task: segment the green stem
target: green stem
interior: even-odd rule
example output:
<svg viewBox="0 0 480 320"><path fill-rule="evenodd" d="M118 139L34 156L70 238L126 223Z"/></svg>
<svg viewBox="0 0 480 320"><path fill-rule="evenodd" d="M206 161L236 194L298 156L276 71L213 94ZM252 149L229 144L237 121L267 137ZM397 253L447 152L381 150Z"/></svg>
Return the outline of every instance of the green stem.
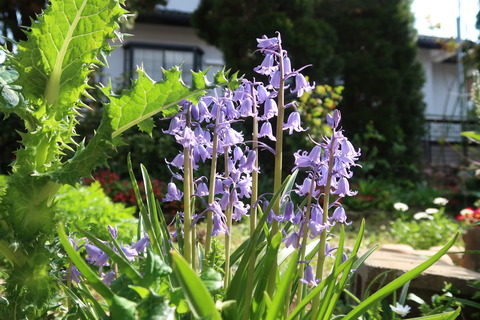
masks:
<svg viewBox="0 0 480 320"><path fill-rule="evenodd" d="M191 147L185 147L184 150L184 216L184 221L183 225L184 229L184 257L189 264L192 265L192 230L191 226L192 222L191 203L192 189L191 181L193 176L191 154ZM188 112L187 116L186 127L190 126L190 112Z"/></svg>
<svg viewBox="0 0 480 320"><path fill-rule="evenodd" d="M305 221L309 221L311 215L312 197L315 187L315 181L312 176L312 180L310 189L307 202L306 217ZM301 226L305 228L303 231L303 235L301 249L300 261L305 261L307 243L308 237L308 231L306 226ZM302 283L298 286L297 293L297 301L301 301L303 298L303 293L306 288L306 284ZM303 275L305 267L303 263L300 262L298 272L299 278Z"/></svg>
<svg viewBox="0 0 480 320"><path fill-rule="evenodd" d="M274 172L274 188L273 195L280 189L282 184L283 154L283 127L285 110L284 109L284 80L283 51L280 46L279 70L281 77L277 97L277 103L278 111L276 129L275 161ZM274 263L270 274L267 291L271 298L275 292L276 282L277 264ZM273 218L271 230L271 237L274 237L278 232L278 222ZM274 202L273 209L275 215L280 215L280 197Z"/></svg>
<svg viewBox="0 0 480 320"><path fill-rule="evenodd" d="M214 130L213 139L212 143L213 145L211 165L210 171L209 186L209 190L208 205L212 204L214 200L215 190L215 182L217 162L218 152L218 133L217 131L219 119L219 113L221 108L218 108ZM211 235L213 230L213 214L210 210L207 214L206 242L205 243L205 256L207 259L211 249L211 245L212 237ZM207 266L207 264L204 265Z"/></svg>
<svg viewBox="0 0 480 320"><path fill-rule="evenodd" d="M225 271L224 282L224 287L226 291L230 281L230 265L231 243L232 220L233 202L231 196L233 190L229 190L230 192L230 200L225 213L226 218L227 222L227 231L225 234L225 266L224 273ZM225 176L228 177L230 173L228 154L228 147L224 147L225 167Z"/></svg>
<svg viewBox="0 0 480 320"><path fill-rule="evenodd" d="M250 316L251 304L253 294L254 280L254 276L256 256L255 250L252 250L249 260L247 278L246 292L245 296L243 312L243 319L248 320ZM257 211L258 189L258 172L253 170L252 175L252 193L251 197L250 220L250 241L257 241L253 237L254 231L257 225ZM258 149L258 117L255 115L253 118L253 135L252 139L253 141L252 148L256 153ZM255 161L255 167L258 168L259 161L258 152Z"/></svg>
<svg viewBox="0 0 480 320"><path fill-rule="evenodd" d="M334 154L333 150L334 140L334 136L333 134L330 142L331 148L329 154L328 167L327 180L326 184L325 189L323 208L323 224L325 225L328 220L328 214L330 202L330 194L331 180L333 168ZM316 279L323 279L323 273L325 257L326 242L327 234L326 229L320 236L320 242L318 254L318 262L316 272ZM320 301L320 295L317 295L312 301L312 319L315 319Z"/></svg>
<svg viewBox="0 0 480 320"><path fill-rule="evenodd" d="M197 265L197 250L196 239L197 235L196 230L196 224L191 227L191 243L192 247L191 252L192 253L191 260L192 269L196 271ZM194 212L195 210L195 200L194 197L190 204L190 212ZM193 174L191 175L190 186L190 190L194 190L194 187Z"/></svg>

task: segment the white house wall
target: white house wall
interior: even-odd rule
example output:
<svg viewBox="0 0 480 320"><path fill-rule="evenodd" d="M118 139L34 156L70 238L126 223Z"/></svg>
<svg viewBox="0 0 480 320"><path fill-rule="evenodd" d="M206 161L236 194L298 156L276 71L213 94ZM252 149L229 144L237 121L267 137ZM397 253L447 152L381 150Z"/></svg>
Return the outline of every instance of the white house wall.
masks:
<svg viewBox="0 0 480 320"><path fill-rule="evenodd" d="M212 67L207 75L211 80L211 75L223 67L223 55L221 51L205 42L198 37L193 29L188 27L155 24L141 23L136 23L134 29L127 32L133 36L124 37L124 44L130 41L154 44L183 45L198 46L203 51L202 62L202 70ZM114 87L121 85L124 80L124 61L125 53L122 48L116 48L108 59L109 67L103 68L102 82L104 82L110 77L114 83ZM178 61L179 64L183 61Z"/></svg>
<svg viewBox="0 0 480 320"><path fill-rule="evenodd" d="M424 100L426 107L425 113L427 117L431 117L435 118L460 116L463 115L458 102L459 96L459 88L457 78L457 66L455 63L435 62L432 56L436 54L437 49L420 49L418 53L418 59L422 66L425 76L425 84L423 88Z"/></svg>

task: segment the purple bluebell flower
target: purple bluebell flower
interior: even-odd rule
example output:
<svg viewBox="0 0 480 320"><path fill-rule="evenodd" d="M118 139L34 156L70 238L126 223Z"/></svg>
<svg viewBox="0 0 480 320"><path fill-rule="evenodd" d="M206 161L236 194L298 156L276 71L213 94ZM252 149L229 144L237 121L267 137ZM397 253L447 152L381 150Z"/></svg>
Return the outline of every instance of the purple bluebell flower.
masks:
<svg viewBox="0 0 480 320"><path fill-rule="evenodd" d="M175 183L171 182L167 184L167 192L166 197L162 200L166 202L177 201L181 200L183 196L183 192L182 192L176 187Z"/></svg>
<svg viewBox="0 0 480 320"><path fill-rule="evenodd" d="M277 37L273 37L269 38L265 35L262 36L262 38L257 38L258 45L256 46L261 50L266 50L264 49L271 50L276 50L281 43L280 34L278 34Z"/></svg>
<svg viewBox="0 0 480 320"><path fill-rule="evenodd" d="M195 195L199 197L208 196L209 192L209 191L208 187L206 183L202 181L203 182L198 183L197 187L196 188Z"/></svg>
<svg viewBox="0 0 480 320"><path fill-rule="evenodd" d="M178 133L179 134L175 134L175 137L178 143L182 145L185 148L194 146L196 143L196 136L192 129L188 127L186 127L183 131Z"/></svg>
<svg viewBox="0 0 480 320"><path fill-rule="evenodd" d="M129 261L134 261L137 256L138 258L138 254L137 250L136 250L130 246L126 246L121 248L123 252Z"/></svg>
<svg viewBox="0 0 480 320"><path fill-rule="evenodd" d="M303 129L301 126L300 115L297 111L295 111L291 113L288 118L287 123L284 124L283 127L284 130L288 129L290 135L295 131L299 132L306 131L306 129Z"/></svg>
<svg viewBox="0 0 480 320"><path fill-rule="evenodd" d="M301 97L302 96L304 92L310 92L313 88L314 90L315 86L308 83L305 78L301 73L297 73L295 76L295 89L290 92L295 93L297 93L297 97Z"/></svg>
<svg viewBox="0 0 480 320"><path fill-rule="evenodd" d="M301 278L300 281L306 284L309 284L313 286L317 286L320 281L320 279L316 279L315 276L313 269L309 264L307 264L304 270L304 278Z"/></svg>
<svg viewBox="0 0 480 320"><path fill-rule="evenodd" d="M91 264L101 267L105 266L109 266L108 260L109 258L107 254L102 251L102 250L95 246L87 243L86 247L86 251L89 256L90 257L86 260Z"/></svg>
<svg viewBox="0 0 480 320"><path fill-rule="evenodd" d="M82 276L81 272L78 269L74 264L71 268L71 279L77 283L80 283L80 276Z"/></svg>
<svg viewBox="0 0 480 320"><path fill-rule="evenodd" d="M301 196L305 196L309 194L311 190L312 184L313 183L315 183L310 177L306 177L301 185L296 184L297 189L294 190L297 194ZM315 190L315 187L314 188Z"/></svg>
<svg viewBox="0 0 480 320"><path fill-rule="evenodd" d="M270 122L269 121L265 121L262 125L260 131L258 135L259 138L263 137L267 137L272 141L276 141L276 137L273 134L272 126Z"/></svg>
<svg viewBox="0 0 480 320"><path fill-rule="evenodd" d="M108 225L108 229L110 234L111 234L114 239L117 239L118 237L118 229L115 227L111 227L113 226Z"/></svg>
<svg viewBox="0 0 480 320"><path fill-rule="evenodd" d="M116 279L116 275L114 271L112 270L105 274L107 275L103 274L103 278L102 281L106 284L104 285L110 286L111 282L115 280Z"/></svg>
<svg viewBox="0 0 480 320"><path fill-rule="evenodd" d="M262 117L261 116L261 120L267 120L272 118L278 114L278 107L274 99L269 98L265 101L264 106L264 113Z"/></svg>
<svg viewBox="0 0 480 320"><path fill-rule="evenodd" d="M298 249L300 246L300 241L301 237L299 233L295 231L285 236L282 240L287 248L291 246L296 249Z"/></svg>
<svg viewBox="0 0 480 320"><path fill-rule="evenodd" d="M146 234L144 234L144 235L141 239L136 242L133 242L130 247L136 251L139 254L143 253L150 242L149 236Z"/></svg>
<svg viewBox="0 0 480 320"><path fill-rule="evenodd" d="M332 192L332 194L336 194L340 196L340 197L351 196L352 196L358 193L355 191L350 190L350 188L348 180L346 177L340 177L337 183L337 188L336 190Z"/></svg>
<svg viewBox="0 0 480 320"><path fill-rule="evenodd" d="M338 206L334 211L332 216L330 217L329 221L334 223L337 222L347 224L347 225L352 223L347 223L347 219L345 211L343 207L342 206Z"/></svg>

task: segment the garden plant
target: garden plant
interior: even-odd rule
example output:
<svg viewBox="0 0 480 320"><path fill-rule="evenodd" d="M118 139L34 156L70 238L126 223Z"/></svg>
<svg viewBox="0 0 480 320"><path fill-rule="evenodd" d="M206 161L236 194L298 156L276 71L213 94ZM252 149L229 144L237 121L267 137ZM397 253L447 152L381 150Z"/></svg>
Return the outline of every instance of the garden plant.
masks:
<svg viewBox="0 0 480 320"><path fill-rule="evenodd" d="M349 295L348 286L357 268L374 248L361 257L357 256L364 230L363 223L353 248L345 248L344 225L349 224L341 199L355 195L349 184L360 153L344 135L341 125L341 112L336 110L325 118L332 134L315 142L312 150L299 150L292 155L283 153L283 135L303 130L296 104L287 102L287 96L300 96L314 88L301 73L307 66L294 69L279 34L259 37L257 53L265 58L255 70L259 79L249 80L220 70L209 83L204 72L193 73L192 85L188 87L182 82L179 67L164 71L164 80L153 82L140 68L131 88L118 95L112 94L109 86L98 86L104 95L102 121L88 145L76 136L75 129L90 74L111 50L110 40L121 36L117 31L118 21L127 14L119 0L67 0L52 2L27 31L28 41L19 42L15 53L5 51L7 58L0 70L0 110L7 115L14 113L24 121L25 129L5 188L0 189L0 248L2 284L0 319L43 319L47 318L116 319L359 319L374 306L438 260L455 242L457 235L431 258L398 278L341 314L335 309L343 294ZM126 245L116 226L104 226L108 233L103 239L80 225L66 229L56 197L62 185L75 185L107 161L106 151L120 145L122 133L135 126L148 133L153 130L152 116L171 117L170 127L164 132L173 136L180 148L178 156L165 162L171 172L165 197L157 200L146 168L141 166L145 198L141 194L129 162L132 183L140 212L137 237ZM275 159L273 185L269 194L257 194L262 172L259 154L273 152ZM231 232L234 221L249 218L250 237L235 249L232 245ZM178 212L173 230L166 224L159 202L183 201L183 212ZM238 122L252 122L253 134L249 140L235 128ZM287 177L283 177L283 158L293 156L295 166ZM197 228L200 223L207 225L205 243L197 242ZM461 311L457 309L427 319L455 319ZM196 175L202 165L209 167L209 176ZM326 269L325 259L333 259L333 268ZM406 313L398 304L394 308Z"/></svg>

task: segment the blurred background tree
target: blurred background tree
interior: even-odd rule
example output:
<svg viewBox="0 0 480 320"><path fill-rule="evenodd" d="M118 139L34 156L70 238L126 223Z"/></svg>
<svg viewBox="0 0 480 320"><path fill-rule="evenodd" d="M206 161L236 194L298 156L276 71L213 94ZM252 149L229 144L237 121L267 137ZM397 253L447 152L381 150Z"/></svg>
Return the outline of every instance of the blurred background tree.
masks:
<svg viewBox="0 0 480 320"><path fill-rule="evenodd" d="M410 10L411 1L401 0L375 1L353 0L324 0L322 3L325 20L335 29L338 40L335 52L343 61L343 67L339 76L344 80L343 102L340 106L344 113L343 125L347 132L355 134L356 145L363 147L365 172L384 176L410 178L417 173L417 161L421 156L421 139L424 133L424 105L421 91L424 81L423 72L417 58L416 34L413 27L413 16ZM372 139L372 133L377 137Z"/></svg>

